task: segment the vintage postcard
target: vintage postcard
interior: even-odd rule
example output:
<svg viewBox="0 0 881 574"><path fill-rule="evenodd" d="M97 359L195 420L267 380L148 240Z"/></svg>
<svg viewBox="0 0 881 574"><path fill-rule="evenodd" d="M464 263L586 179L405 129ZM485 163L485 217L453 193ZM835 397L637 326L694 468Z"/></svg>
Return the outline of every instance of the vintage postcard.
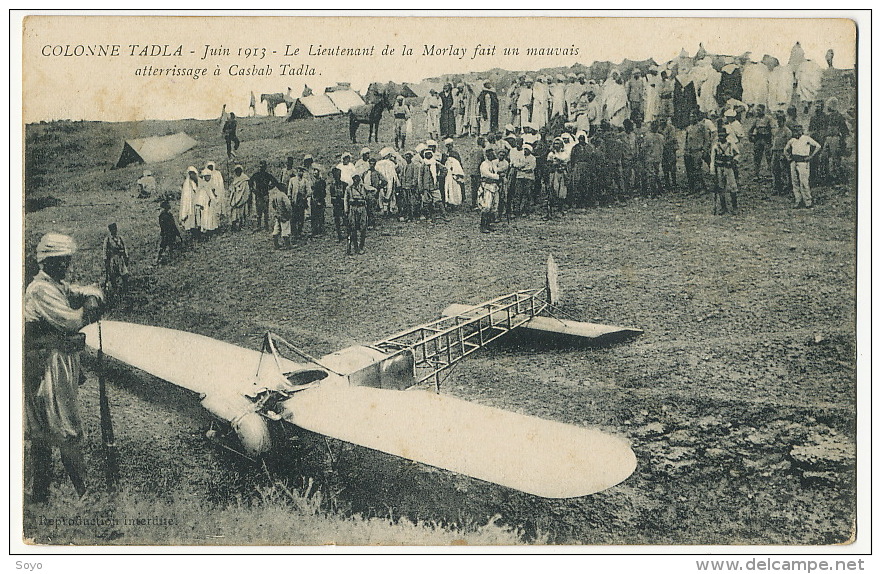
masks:
<svg viewBox="0 0 881 574"><path fill-rule="evenodd" d="M12 14L22 42L14 48L12 91L22 99L10 130L23 149L13 161L12 196L21 195L20 292L20 331L14 331L11 457L13 547L25 553L117 546L179 547L462 546L574 546L626 553L634 546L729 549L747 546L831 554L865 550L868 447L867 377L858 377L858 300L857 229L869 183L857 171L869 150L862 146L863 40L870 32L863 14L601 16L508 14L87 13Z"/></svg>

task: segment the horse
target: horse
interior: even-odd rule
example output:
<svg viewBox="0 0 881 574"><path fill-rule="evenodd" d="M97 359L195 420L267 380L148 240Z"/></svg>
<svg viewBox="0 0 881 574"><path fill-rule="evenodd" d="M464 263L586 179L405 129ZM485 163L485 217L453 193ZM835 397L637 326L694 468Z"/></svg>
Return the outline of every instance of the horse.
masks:
<svg viewBox="0 0 881 574"><path fill-rule="evenodd" d="M288 113L294 104L294 100L288 95L284 93L272 93L270 94L261 94L260 100L262 104L265 100L267 107L268 116L275 116L275 108L279 105L284 103L286 105Z"/></svg>
<svg viewBox="0 0 881 574"><path fill-rule="evenodd" d="M369 128L368 139L369 144L372 137L374 142L378 142L378 133L380 120L385 109L391 110L392 106L385 92L377 92L373 97L374 102L350 108L348 113L349 117L349 127L350 135L353 144L356 143L356 137L358 126L362 124L367 124Z"/></svg>

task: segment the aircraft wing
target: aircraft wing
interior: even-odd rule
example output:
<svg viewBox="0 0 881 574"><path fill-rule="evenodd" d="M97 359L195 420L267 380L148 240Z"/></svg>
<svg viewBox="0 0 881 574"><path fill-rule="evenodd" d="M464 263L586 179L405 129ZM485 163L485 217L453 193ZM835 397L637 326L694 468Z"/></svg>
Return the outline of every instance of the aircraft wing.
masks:
<svg viewBox="0 0 881 574"><path fill-rule="evenodd" d="M261 360L261 352L240 347L197 334L166 328L113 321L101 321L103 353L185 389L204 395L238 392L246 392L254 388L255 384L269 386L274 383L280 372L266 361L274 361L272 357L264 356L260 379L256 378L258 365ZM86 335L86 344L98 350L98 324L90 324L82 330ZM280 370L285 372L303 369L304 365L281 358Z"/></svg>
<svg viewBox="0 0 881 574"><path fill-rule="evenodd" d="M402 391L323 384L318 387L298 393L284 403L283 415L289 422L309 430L377 450L547 498L564 498L584 496L606 489L625 480L636 468L636 458L627 441L600 431L506 411L420 390Z"/></svg>

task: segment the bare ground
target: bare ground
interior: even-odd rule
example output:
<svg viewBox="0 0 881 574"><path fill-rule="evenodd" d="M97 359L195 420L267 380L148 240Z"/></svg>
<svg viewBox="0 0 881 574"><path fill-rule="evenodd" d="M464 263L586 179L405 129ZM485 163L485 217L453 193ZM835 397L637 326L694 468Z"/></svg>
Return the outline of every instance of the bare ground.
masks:
<svg viewBox="0 0 881 574"><path fill-rule="evenodd" d="M543 261L552 253L561 266L562 312L583 320L640 327L646 334L631 342L600 349L532 349L522 345L499 345L464 362L450 374L443 391L472 401L580 425L597 426L630 439L638 460L637 470L625 483L593 496L568 500L545 500L332 440L329 446L340 459L332 466L322 439L306 432L270 472L296 489L314 479L332 512L428 521L451 526L485 524L493 516L523 531L524 541L540 535L555 543L612 544L831 544L849 541L855 534L855 188L820 188L815 210L796 210L752 180L751 164L742 168L741 216L713 217L710 196L688 197L678 191L654 200L632 200L623 207L588 210L549 223L536 218L517 221L492 235L479 235L475 213L457 213L449 224L387 222L380 233L369 233L367 255L348 258L331 233L289 252L274 252L265 233L227 233L177 255L170 264L152 267L158 233L156 202L136 199L130 188L142 167L107 170L124 138L186 130L203 144L178 159L151 166L165 189L175 190L186 166L224 157L217 122L182 121L135 124L65 123L27 126L27 152L32 159L27 197L55 196L62 204L26 214L25 246L31 249L41 233L55 228L72 232L84 247L75 269L82 281L99 278L100 241L107 223L116 220L133 253L135 279L131 294L108 317L194 331L245 346L254 346L253 334L272 330L317 356L433 319L449 302L475 303L517 289L542 285ZM128 491L171 499L183 491L220 506L249 498L269 480L262 469L208 443L202 435L210 422L191 395L115 363L109 375L124 481ZM286 151L314 153L325 166L344 148L344 121L338 118L290 123L260 118L243 120L241 156L249 170L264 156L279 166ZM96 469L89 485L102 491L95 383L92 376L82 392L88 420L87 456ZM36 533L37 507L25 511L26 532ZM381 134L386 143L392 138L387 122Z"/></svg>

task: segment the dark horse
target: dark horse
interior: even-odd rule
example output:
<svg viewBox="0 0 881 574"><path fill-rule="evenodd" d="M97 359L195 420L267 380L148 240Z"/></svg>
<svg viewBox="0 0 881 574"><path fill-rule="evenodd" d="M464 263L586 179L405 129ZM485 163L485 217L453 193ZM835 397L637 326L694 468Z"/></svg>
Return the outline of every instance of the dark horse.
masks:
<svg viewBox="0 0 881 574"><path fill-rule="evenodd" d="M369 128L368 143L372 140L378 143L378 133L380 121L383 113L385 109L391 110L391 104L385 92L374 93L372 104L370 103L353 107L348 111L349 119L349 130L352 143L356 143L356 136L359 125L363 124L367 124Z"/></svg>

